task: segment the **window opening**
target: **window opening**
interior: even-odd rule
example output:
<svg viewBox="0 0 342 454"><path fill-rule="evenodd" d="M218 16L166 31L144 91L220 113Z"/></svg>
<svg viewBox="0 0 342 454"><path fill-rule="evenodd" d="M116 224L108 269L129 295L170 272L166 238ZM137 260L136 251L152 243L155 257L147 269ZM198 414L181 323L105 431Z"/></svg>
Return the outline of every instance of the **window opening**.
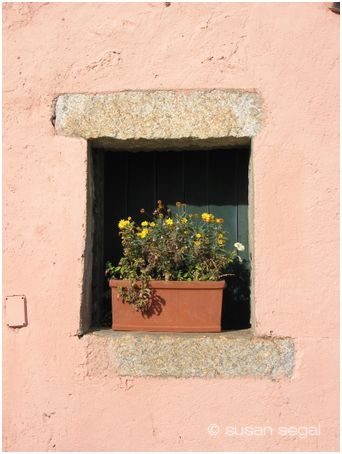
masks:
<svg viewBox="0 0 342 454"><path fill-rule="evenodd" d="M185 202L189 213L208 211L225 219L224 227L230 235L227 247L231 249L236 241L243 243L246 249L242 254L244 261L231 270L234 275L229 277L227 288L224 292L222 312L222 330L228 330L250 328L250 271L248 211L248 173L250 154L250 145L240 145L223 149L201 150L115 151L97 147L93 145L90 150L92 156L90 169L93 181L93 241L92 322L94 327L111 327L111 304L110 293L104 274L106 261L117 263L122 252L117 225L120 219L131 216L139 222L147 217L139 212L142 207L151 214L160 198L174 212L177 201Z"/></svg>

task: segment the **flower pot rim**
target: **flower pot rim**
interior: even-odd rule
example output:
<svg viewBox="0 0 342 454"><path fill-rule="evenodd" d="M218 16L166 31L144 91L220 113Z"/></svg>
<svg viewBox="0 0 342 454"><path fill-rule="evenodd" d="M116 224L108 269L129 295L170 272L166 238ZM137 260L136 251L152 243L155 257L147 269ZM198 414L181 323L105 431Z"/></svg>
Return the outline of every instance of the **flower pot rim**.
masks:
<svg viewBox="0 0 342 454"><path fill-rule="evenodd" d="M183 290L192 289L222 289L226 287L226 280L214 281L177 281L155 280L149 280L149 287L157 289L158 288L163 289L161 288L180 289L185 289ZM130 284L130 280L126 279L109 279L109 287L128 287Z"/></svg>

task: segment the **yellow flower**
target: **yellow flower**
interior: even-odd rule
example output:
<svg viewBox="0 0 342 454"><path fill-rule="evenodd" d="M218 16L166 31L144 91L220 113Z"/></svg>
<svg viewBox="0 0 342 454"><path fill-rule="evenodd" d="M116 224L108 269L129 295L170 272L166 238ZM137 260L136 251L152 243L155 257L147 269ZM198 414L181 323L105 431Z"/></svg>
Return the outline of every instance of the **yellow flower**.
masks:
<svg viewBox="0 0 342 454"><path fill-rule="evenodd" d="M217 243L220 245L224 245L225 243L224 234L221 232L219 232L218 235Z"/></svg>
<svg viewBox="0 0 342 454"><path fill-rule="evenodd" d="M195 246L200 246L201 245L201 241L198 240L194 242Z"/></svg>
<svg viewBox="0 0 342 454"><path fill-rule="evenodd" d="M141 208L140 211L140 213L143 213L141 214L145 213L145 209L143 208Z"/></svg>
<svg viewBox="0 0 342 454"><path fill-rule="evenodd" d="M182 219L181 217L181 223L186 224L188 222L187 218L183 217Z"/></svg>
<svg viewBox="0 0 342 454"><path fill-rule="evenodd" d="M140 233L137 233L137 236L143 239L144 238L145 238L148 233L148 229L144 228Z"/></svg>
<svg viewBox="0 0 342 454"><path fill-rule="evenodd" d="M156 222L150 222L149 226L150 224L150 227L154 228L152 227L155 227L156 224L154 223Z"/></svg>
<svg viewBox="0 0 342 454"><path fill-rule="evenodd" d="M128 220L121 219L118 224L118 226L120 230L124 229L128 227L130 223L130 221Z"/></svg>
<svg viewBox="0 0 342 454"><path fill-rule="evenodd" d="M177 200L176 205L177 208L181 207L182 203L178 201Z"/></svg>
<svg viewBox="0 0 342 454"><path fill-rule="evenodd" d="M201 217L203 221L208 222L212 222L216 219L215 218L212 214L208 213L202 213Z"/></svg>
<svg viewBox="0 0 342 454"><path fill-rule="evenodd" d="M216 223L223 223L224 221L224 219L222 218L216 218Z"/></svg>
<svg viewBox="0 0 342 454"><path fill-rule="evenodd" d="M144 227L146 227L150 224L146 221L142 221L144 222L141 222L141 226Z"/></svg>
<svg viewBox="0 0 342 454"><path fill-rule="evenodd" d="M198 232L195 236L197 237L195 238L200 238L203 236L199 233Z"/></svg>
<svg viewBox="0 0 342 454"><path fill-rule="evenodd" d="M141 238L145 238L148 233L148 229L143 229L143 231L141 233Z"/></svg>
<svg viewBox="0 0 342 454"><path fill-rule="evenodd" d="M172 226L173 224L173 220L171 218L167 218L169 219L166 219L165 223L169 226Z"/></svg>

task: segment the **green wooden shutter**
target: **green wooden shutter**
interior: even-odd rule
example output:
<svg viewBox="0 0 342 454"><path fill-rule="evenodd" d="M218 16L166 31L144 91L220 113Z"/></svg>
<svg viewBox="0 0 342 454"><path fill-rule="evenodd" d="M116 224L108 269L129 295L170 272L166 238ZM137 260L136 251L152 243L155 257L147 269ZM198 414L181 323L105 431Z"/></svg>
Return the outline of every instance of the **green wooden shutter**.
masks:
<svg viewBox="0 0 342 454"><path fill-rule="evenodd" d="M234 243L238 241L245 245L245 251L241 254L245 260L249 261L248 226L248 169L250 152L249 147L238 147L225 150L177 151L152 151L136 152L104 151L104 262L109 261L117 263L122 253L117 224L120 219L130 216L139 222L145 219L145 215L140 214L141 207L152 214L158 199L162 200L171 210L175 210L177 201L185 202L190 213L207 211L225 220L224 227L229 233L227 248L232 249ZM236 313L235 325L243 328L249 326L249 273L244 288L245 295L241 303L241 292L237 295L232 291L228 298Z"/></svg>
<svg viewBox="0 0 342 454"><path fill-rule="evenodd" d="M105 251L106 259L116 261L121 253L120 242L112 239L117 235L117 222L122 218L129 216L141 221L146 217L140 214L140 209L144 208L147 212L152 213L158 199L162 200L173 212L177 201L185 202L189 213L208 211L218 217L225 218L224 227L229 233L229 240L227 247L231 249L234 243L238 241L245 245L246 249L242 255L247 260L249 255L248 238L248 172L249 150L245 148L228 150L192 151L125 152L105 152L105 179L105 234L106 240Z"/></svg>

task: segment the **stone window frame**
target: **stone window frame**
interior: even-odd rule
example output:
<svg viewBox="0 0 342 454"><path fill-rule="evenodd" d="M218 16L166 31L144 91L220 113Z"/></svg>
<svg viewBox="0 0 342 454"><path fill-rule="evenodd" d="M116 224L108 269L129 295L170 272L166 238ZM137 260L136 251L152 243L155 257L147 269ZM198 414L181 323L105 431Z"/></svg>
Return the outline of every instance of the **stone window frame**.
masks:
<svg viewBox="0 0 342 454"><path fill-rule="evenodd" d="M101 141L103 147L125 150L170 148L195 149L216 148L249 143L260 132L262 125L262 99L256 91L214 89L210 90L143 90L96 94L61 94L55 101L55 131L60 135L86 139L88 144L88 168L91 168L91 144L93 140ZM251 329L240 332L190 335L182 334L162 334L116 333L106 330L89 334L103 340L108 361L113 363L116 374L128 376L147 376L200 377L254 375L272 378L291 377L293 371L295 350L293 340L288 338L254 337L255 315L253 295L254 279L254 268L252 259L251 268ZM91 326L92 234L92 205L93 183L88 171L87 192L87 225L82 303L80 311L80 335L86 334ZM251 255L254 258L253 227L253 151L251 148L249 179L249 239ZM162 365L156 367L155 358L156 347L162 354Z"/></svg>

